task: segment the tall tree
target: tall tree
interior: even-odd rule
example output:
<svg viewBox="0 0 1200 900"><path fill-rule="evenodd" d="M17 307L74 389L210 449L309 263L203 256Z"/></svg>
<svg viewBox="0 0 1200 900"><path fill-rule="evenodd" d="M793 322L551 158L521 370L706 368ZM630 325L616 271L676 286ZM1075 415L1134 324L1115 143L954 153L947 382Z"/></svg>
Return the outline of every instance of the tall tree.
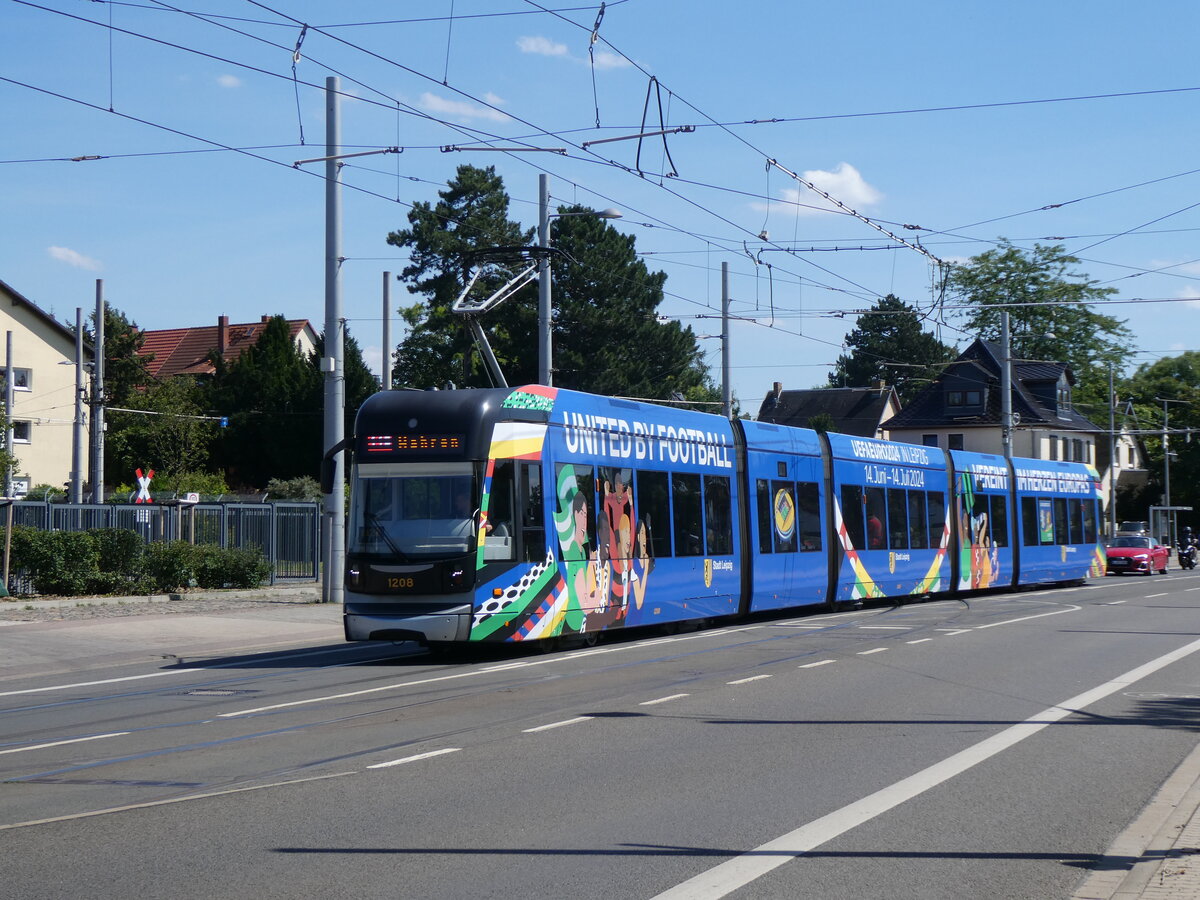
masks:
<svg viewBox="0 0 1200 900"><path fill-rule="evenodd" d="M419 387L435 387L450 382L466 386L485 386L490 383L463 320L449 309L462 290L476 250L529 245L533 234L508 218L509 198L495 169L462 165L435 205L418 202L408 214L409 228L390 233L386 243L410 250L410 264L400 273L411 293L424 295L424 302L399 310L410 330L395 352L393 371L396 383ZM530 320L536 323L536 309L514 299L496 309L487 319L487 329L494 337L493 346L509 380L536 380L536 362L532 378L524 375L527 352L513 356L506 347L506 335L531 333ZM505 282L499 273L481 278L474 291L485 295Z"/></svg>
<svg viewBox="0 0 1200 900"><path fill-rule="evenodd" d="M676 392L694 402L717 399L693 333L676 322L657 322L656 311L662 300L663 273L650 273L635 253L634 242L595 217L568 215L554 219L552 270L554 287L553 358L555 385L600 393L666 399ZM389 244L411 248L411 264L402 272L411 292L425 295L427 302L400 310L411 330L395 353L396 382L425 387L451 382L468 387L490 384L462 320L448 310L462 290L475 253L500 247L529 246L533 235L508 219L508 197L495 170L461 166L436 205L416 204L408 216L411 228L388 235ZM537 297L532 285L485 315L481 323L509 384L535 382L538 374ZM476 283L472 296L486 297L509 279L510 273L493 269ZM584 211L576 207L558 211L568 213Z"/></svg>
<svg viewBox="0 0 1200 900"><path fill-rule="evenodd" d="M256 345L247 349L230 365L216 351L211 358L216 370L208 403L230 422L218 443L217 458L231 484L261 488L272 478L287 479L316 473L322 453L321 438L323 423L320 374L314 362L301 353L292 340L288 323L281 315L268 321Z"/></svg>
<svg viewBox="0 0 1200 900"><path fill-rule="evenodd" d="M116 482L132 483L136 468L152 468L165 476L207 471L210 465L210 449L217 435L217 425L203 414L206 392L191 376L177 376L161 382L154 382L143 390L133 393L124 401L125 407L139 412L113 410L108 413L106 435L106 469Z"/></svg>
<svg viewBox="0 0 1200 900"><path fill-rule="evenodd" d="M578 206L559 210L567 214L556 220L553 245L558 251L552 258L554 313L552 326L554 383L559 386L601 394L666 399L677 393L695 401L715 393L694 331L675 320L659 321L656 313L663 300L664 272L650 272L636 252L634 237L621 234L604 219L572 214L585 211Z"/></svg>
<svg viewBox="0 0 1200 900"><path fill-rule="evenodd" d="M951 270L947 283L950 291L971 306L963 315L965 330L997 343L1001 338L1001 304L1008 304L1013 359L1043 359L1069 364L1076 378L1075 398L1081 403L1103 405L1107 399L1109 367L1120 369L1132 354L1133 336L1122 320L1094 311L1087 305L1115 293L1117 289L1101 287L1073 269L1081 261L1065 252L1064 246L1035 244L1033 250L1021 250L1003 238L996 247Z"/></svg>
<svg viewBox="0 0 1200 900"><path fill-rule="evenodd" d="M1193 513L1179 513L1179 525L1188 524L1200 532L1200 351L1188 351L1178 356L1164 358L1139 367L1128 382L1126 395L1132 398L1140 429L1156 430L1166 426L1170 432L1166 449L1159 434L1144 435L1143 441L1147 451L1150 484L1143 494L1144 504L1140 509L1131 511L1131 518L1144 519L1149 505L1157 505L1164 500L1166 472L1164 449L1170 450L1170 505L1193 507Z"/></svg>
<svg viewBox="0 0 1200 900"><path fill-rule="evenodd" d="M153 357L139 355L146 339L136 322L130 321L121 310L106 304L104 330L105 345L104 378L106 404L124 406L137 394L153 382L148 369ZM85 338L95 346L95 314L93 313L85 330Z"/></svg>
<svg viewBox="0 0 1200 900"><path fill-rule="evenodd" d="M893 385L902 403L907 403L939 373L941 366L955 358L956 351L925 330L917 310L891 294L877 302L868 313L859 316L855 328L847 334L844 343L850 352L838 356L829 380L830 386L870 387L879 382Z"/></svg>

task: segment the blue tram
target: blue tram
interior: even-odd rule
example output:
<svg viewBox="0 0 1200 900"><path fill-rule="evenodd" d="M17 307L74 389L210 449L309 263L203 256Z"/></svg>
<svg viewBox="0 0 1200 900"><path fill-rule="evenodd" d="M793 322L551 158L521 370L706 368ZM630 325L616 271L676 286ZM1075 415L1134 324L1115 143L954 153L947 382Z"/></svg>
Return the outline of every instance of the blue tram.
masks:
<svg viewBox="0 0 1200 900"><path fill-rule="evenodd" d="M871 599L1077 580L1103 572L1095 470L1083 464L998 457L804 430L532 385L485 390L380 392L361 406L355 428L345 570L344 621L347 640L418 640L427 644L545 640L617 629L820 605L832 608Z"/></svg>

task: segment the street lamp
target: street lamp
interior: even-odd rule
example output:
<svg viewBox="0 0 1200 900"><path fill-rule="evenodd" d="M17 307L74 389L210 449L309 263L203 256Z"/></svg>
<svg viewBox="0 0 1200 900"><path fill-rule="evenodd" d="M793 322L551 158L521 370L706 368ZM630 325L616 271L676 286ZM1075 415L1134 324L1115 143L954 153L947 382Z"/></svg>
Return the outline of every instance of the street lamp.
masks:
<svg viewBox="0 0 1200 900"><path fill-rule="evenodd" d="M538 277L539 297L538 312L539 356L538 383L552 386L552 351L551 328L552 323L551 272L549 256L551 219L572 216L586 216L611 219L623 217L620 212L612 208L601 211L588 210L553 214L549 213L549 198L548 175L543 173L539 175L539 246L542 251L538 259Z"/></svg>

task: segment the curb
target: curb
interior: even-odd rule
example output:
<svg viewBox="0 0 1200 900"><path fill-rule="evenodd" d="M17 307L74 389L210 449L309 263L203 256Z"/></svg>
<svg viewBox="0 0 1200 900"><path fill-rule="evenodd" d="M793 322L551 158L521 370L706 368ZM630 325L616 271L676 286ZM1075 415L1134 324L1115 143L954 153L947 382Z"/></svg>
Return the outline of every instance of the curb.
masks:
<svg viewBox="0 0 1200 900"><path fill-rule="evenodd" d="M190 600L267 601L285 599L294 601L321 602L321 586L314 583L299 583L244 590L205 590L146 595L114 596L85 596L44 600L12 598L0 599L0 611L7 609L52 609L66 607L120 605L138 603L160 603Z"/></svg>

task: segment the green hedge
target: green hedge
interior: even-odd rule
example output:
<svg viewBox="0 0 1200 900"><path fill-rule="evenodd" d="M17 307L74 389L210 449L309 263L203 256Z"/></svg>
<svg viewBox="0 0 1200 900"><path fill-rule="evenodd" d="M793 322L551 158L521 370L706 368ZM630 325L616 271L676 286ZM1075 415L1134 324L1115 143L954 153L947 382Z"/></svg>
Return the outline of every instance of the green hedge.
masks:
<svg viewBox="0 0 1200 900"><path fill-rule="evenodd" d="M182 541L145 544L136 532L122 529L96 529L82 532L48 531L19 526L12 531L10 569L29 578L36 593L46 595L146 594L172 592L190 587L247 589L260 586L270 576L270 564L258 550L226 549L213 545L193 545Z"/></svg>

